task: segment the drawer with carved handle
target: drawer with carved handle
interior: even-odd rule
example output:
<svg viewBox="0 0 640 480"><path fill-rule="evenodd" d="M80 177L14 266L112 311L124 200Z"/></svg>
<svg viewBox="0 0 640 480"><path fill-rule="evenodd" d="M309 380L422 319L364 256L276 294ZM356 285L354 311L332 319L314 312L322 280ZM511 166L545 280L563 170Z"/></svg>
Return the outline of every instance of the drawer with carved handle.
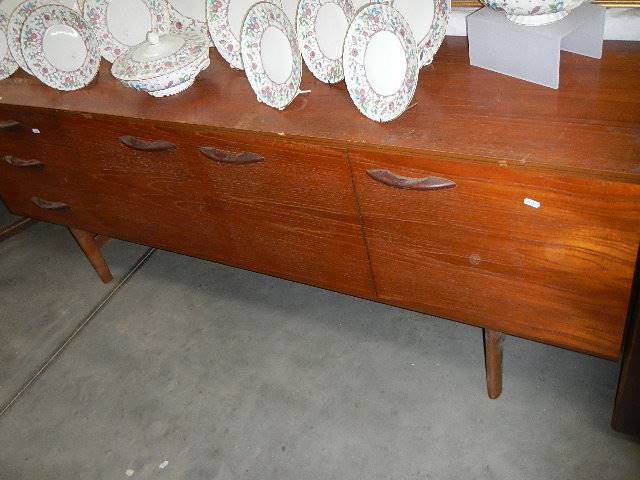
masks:
<svg viewBox="0 0 640 480"><path fill-rule="evenodd" d="M575 177L536 173L523 169L508 169L497 166L362 151L350 153L350 157L375 279L379 295L383 300L441 316L611 358L618 356L637 250L637 240L640 229L640 186Z"/></svg>
<svg viewBox="0 0 640 480"><path fill-rule="evenodd" d="M63 146L68 144L69 137L59 121L59 116L51 112L41 110L19 109L5 105L0 105L0 149L5 145L12 143L16 141L33 144L50 144Z"/></svg>
<svg viewBox="0 0 640 480"><path fill-rule="evenodd" d="M96 118L85 123L87 134L73 139L74 155L47 159L43 171L53 169L79 188L77 201L61 199L75 210L81 201L83 219L94 224L81 227L88 231L116 236L262 272L369 297L375 296L346 156L342 151L268 136L231 134L210 129L194 129L106 118ZM150 214L159 219L156 223L147 221Z"/></svg>

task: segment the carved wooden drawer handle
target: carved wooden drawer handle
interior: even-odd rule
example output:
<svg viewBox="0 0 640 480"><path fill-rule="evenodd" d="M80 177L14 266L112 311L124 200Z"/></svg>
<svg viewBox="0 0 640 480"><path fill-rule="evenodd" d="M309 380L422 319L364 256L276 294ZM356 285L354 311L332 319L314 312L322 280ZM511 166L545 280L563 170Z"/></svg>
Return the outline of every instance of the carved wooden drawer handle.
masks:
<svg viewBox="0 0 640 480"><path fill-rule="evenodd" d="M120 137L121 144L122 143L128 147L136 150L152 152L156 152L172 150L176 148L176 145L164 140L148 141L137 138L132 136L127 135Z"/></svg>
<svg viewBox="0 0 640 480"><path fill-rule="evenodd" d="M413 178L396 175L388 170L382 169L367 170L367 174L375 180L389 186L405 189L420 190L437 190L441 189L452 188L456 186L455 182L447 179L435 176L429 176L421 178Z"/></svg>
<svg viewBox="0 0 640 480"><path fill-rule="evenodd" d="M265 160L264 156L251 152L240 152L238 153L230 152L212 147L200 147L199 149L202 154L208 158L224 163L243 164L257 163Z"/></svg>
<svg viewBox="0 0 640 480"><path fill-rule="evenodd" d="M47 210L65 210L70 208L66 203L60 202L48 201L36 196L31 198L31 200L34 204L40 208Z"/></svg>
<svg viewBox="0 0 640 480"><path fill-rule="evenodd" d="M0 129L9 129L16 128L21 126L21 123L17 121L11 120L7 120L5 121L0 121Z"/></svg>
<svg viewBox="0 0 640 480"><path fill-rule="evenodd" d="M9 155L5 155L4 159L7 163L15 167L24 168L35 168L44 166L42 162L38 160L33 159L27 160L16 157Z"/></svg>

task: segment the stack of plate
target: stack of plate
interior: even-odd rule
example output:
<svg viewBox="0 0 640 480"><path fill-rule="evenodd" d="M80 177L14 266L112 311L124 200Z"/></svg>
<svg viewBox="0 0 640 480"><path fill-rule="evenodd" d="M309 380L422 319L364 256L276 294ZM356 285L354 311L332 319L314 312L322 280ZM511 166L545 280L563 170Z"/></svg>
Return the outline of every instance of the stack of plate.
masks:
<svg viewBox="0 0 640 480"><path fill-rule="evenodd" d="M247 78L259 101L282 110L300 93L303 61L314 76L323 82L336 83L345 80L351 98L364 115L377 121L388 121L397 117L408 107L416 88L420 67L430 64L444 37L450 9L449 0L323 0L0 0L0 81L21 67L55 89L74 90L88 85L97 74L101 57L112 63L112 74L126 85L160 97L177 93L189 87L199 72L209 64L208 47L214 45L231 67L245 70Z"/></svg>

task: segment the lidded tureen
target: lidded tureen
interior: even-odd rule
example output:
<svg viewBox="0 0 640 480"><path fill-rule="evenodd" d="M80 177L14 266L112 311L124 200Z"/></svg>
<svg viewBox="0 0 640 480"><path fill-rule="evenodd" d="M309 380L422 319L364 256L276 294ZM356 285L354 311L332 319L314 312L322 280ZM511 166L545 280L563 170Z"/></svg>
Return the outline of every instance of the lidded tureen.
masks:
<svg viewBox="0 0 640 480"><path fill-rule="evenodd" d="M153 96L160 97L176 94L185 90L192 85L197 75L209 66L209 40L199 32L169 33L160 35L154 32L149 32L145 41L133 47L115 60L112 66L112 74L126 86L146 92Z"/></svg>
<svg viewBox="0 0 640 480"><path fill-rule="evenodd" d="M544 25L555 22L567 16L569 12L584 3L587 0L480 0L483 4L492 9L504 12L507 18L511 21L518 24L532 26Z"/></svg>

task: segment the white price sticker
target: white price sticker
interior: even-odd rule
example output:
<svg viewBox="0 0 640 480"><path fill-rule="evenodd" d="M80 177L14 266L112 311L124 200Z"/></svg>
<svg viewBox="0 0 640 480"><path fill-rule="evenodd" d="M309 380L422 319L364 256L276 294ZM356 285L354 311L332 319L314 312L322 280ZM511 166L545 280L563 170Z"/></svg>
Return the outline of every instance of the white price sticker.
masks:
<svg viewBox="0 0 640 480"><path fill-rule="evenodd" d="M527 197L527 198L524 199L523 203L528 206L538 209L541 205L541 203L533 199Z"/></svg>

